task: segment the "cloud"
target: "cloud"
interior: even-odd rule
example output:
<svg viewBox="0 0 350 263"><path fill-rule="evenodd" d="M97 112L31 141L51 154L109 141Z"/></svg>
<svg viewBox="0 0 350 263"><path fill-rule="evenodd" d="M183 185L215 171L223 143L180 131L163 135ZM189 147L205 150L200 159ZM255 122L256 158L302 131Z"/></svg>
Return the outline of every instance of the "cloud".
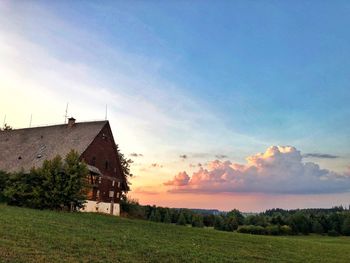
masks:
<svg viewBox="0 0 350 263"><path fill-rule="evenodd" d="M192 163L190 164L189 165L190 168L202 167L203 165L200 163L195 164Z"/></svg>
<svg viewBox="0 0 350 263"><path fill-rule="evenodd" d="M339 158L339 156L328 154L312 153L307 153L303 155L303 158L315 158L330 159L334 159Z"/></svg>
<svg viewBox="0 0 350 263"><path fill-rule="evenodd" d="M130 156L135 157L143 157L143 154L135 153L131 153Z"/></svg>
<svg viewBox="0 0 350 263"><path fill-rule="evenodd" d="M347 173L341 174L325 169L321 169L317 164L310 162L302 163L303 156L295 147L287 146L271 146L264 153L260 153L247 157L247 164L236 164L229 161L223 161L216 160L208 163L207 169L201 167L189 177L186 172L179 173L172 180L168 181L163 185L172 186L169 190L171 192L192 192L207 193L238 192L271 193L269 194L312 194L335 193L346 192L350 191L350 177Z"/></svg>
<svg viewBox="0 0 350 263"><path fill-rule="evenodd" d="M158 168L163 168L163 165L157 163L153 163L152 162L151 167Z"/></svg>
<svg viewBox="0 0 350 263"><path fill-rule="evenodd" d="M152 187L139 187L135 189L134 188L133 193L134 193L146 195L157 195L160 193L157 191Z"/></svg>
<svg viewBox="0 0 350 263"><path fill-rule="evenodd" d="M185 154L181 155L179 157L184 160L188 158L189 157Z"/></svg>
<svg viewBox="0 0 350 263"><path fill-rule="evenodd" d="M179 174L174 177L174 179L164 183L164 185L181 186L185 186L189 184L190 178L188 174L184 171L185 172L180 172Z"/></svg>
<svg viewBox="0 0 350 263"><path fill-rule="evenodd" d="M224 159L228 157L227 155L219 154L218 154L214 156L218 159Z"/></svg>

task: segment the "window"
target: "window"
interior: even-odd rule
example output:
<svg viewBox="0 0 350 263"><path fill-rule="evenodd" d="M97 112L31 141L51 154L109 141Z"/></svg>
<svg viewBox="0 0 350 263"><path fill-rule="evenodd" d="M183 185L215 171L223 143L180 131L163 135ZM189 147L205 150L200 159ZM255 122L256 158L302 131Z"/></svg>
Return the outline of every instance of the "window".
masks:
<svg viewBox="0 0 350 263"><path fill-rule="evenodd" d="M108 170L109 166L109 162L107 160L105 163L105 170Z"/></svg>
<svg viewBox="0 0 350 263"><path fill-rule="evenodd" d="M112 182L112 186L114 187L115 183L114 179Z"/></svg>
<svg viewBox="0 0 350 263"><path fill-rule="evenodd" d="M120 188L121 183L119 181L118 184L118 188Z"/></svg>
<svg viewBox="0 0 350 263"><path fill-rule="evenodd" d="M92 157L91 165L96 165L96 157Z"/></svg>

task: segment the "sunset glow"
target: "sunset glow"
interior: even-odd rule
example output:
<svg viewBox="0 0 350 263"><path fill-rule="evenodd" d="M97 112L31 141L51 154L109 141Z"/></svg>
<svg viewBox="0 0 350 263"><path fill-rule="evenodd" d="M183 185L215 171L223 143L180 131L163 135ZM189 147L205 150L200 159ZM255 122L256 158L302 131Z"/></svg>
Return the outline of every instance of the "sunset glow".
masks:
<svg viewBox="0 0 350 263"><path fill-rule="evenodd" d="M350 204L350 46L348 8L323 2L301 14L297 3L267 1L264 5L255 0L244 5L244 1L225 1L213 7L210 1L116 1L104 5L94 1L20 1L0 0L0 116L1 126L6 123L15 128L31 127L64 122L67 103L69 115L80 121L103 120L107 114L115 139L124 155L133 160L130 197L144 204L174 207L202 208L226 210L237 208L243 211L260 211L275 207L287 208L326 207Z"/></svg>

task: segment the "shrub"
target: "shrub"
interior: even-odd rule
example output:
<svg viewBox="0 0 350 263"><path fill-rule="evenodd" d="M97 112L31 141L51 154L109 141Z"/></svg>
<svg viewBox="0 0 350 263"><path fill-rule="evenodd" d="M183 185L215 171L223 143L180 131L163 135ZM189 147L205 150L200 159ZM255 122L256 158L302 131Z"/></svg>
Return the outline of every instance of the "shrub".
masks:
<svg viewBox="0 0 350 263"><path fill-rule="evenodd" d="M203 220L203 216L199 214L195 214L194 216L193 214L192 221L192 227L200 227L200 228L204 227Z"/></svg>
<svg viewBox="0 0 350 263"><path fill-rule="evenodd" d="M232 231L237 230L239 224L236 217L226 217L224 221L224 230L227 231Z"/></svg>
<svg viewBox="0 0 350 263"><path fill-rule="evenodd" d="M4 190L5 190L8 178L9 175L5 172L4 171L0 171L0 202L3 202L7 199L5 199Z"/></svg>
<svg viewBox="0 0 350 263"><path fill-rule="evenodd" d="M264 235L266 233L264 227L260 226L248 225L244 225L240 227L239 227L237 231L240 233L245 233L259 235Z"/></svg>
<svg viewBox="0 0 350 263"><path fill-rule="evenodd" d="M283 235L291 235L293 231L292 231L291 227L287 225L284 225L280 227L280 233Z"/></svg>
<svg viewBox="0 0 350 263"><path fill-rule="evenodd" d="M67 210L81 208L86 200L86 176L88 172L86 165L79 161L79 156L76 151L71 151L62 162L61 156L57 156L52 160L46 160L41 168L33 169L28 173L21 172L9 175L4 192L8 204L12 205L23 206L42 209L62 209Z"/></svg>
<svg viewBox="0 0 350 263"><path fill-rule="evenodd" d="M266 227L265 226L265 230L266 234L271 235L280 235L281 233L279 225L270 225Z"/></svg>
<svg viewBox="0 0 350 263"><path fill-rule="evenodd" d="M224 218L223 220L222 216L218 215L220 216L215 216L214 225L214 229L219 230L224 230Z"/></svg>

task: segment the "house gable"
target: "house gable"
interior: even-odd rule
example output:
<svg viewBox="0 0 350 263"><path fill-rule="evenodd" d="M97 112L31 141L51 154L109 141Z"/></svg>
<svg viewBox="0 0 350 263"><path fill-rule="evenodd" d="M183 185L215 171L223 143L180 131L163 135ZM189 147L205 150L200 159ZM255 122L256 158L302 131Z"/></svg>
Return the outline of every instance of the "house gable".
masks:
<svg viewBox="0 0 350 263"><path fill-rule="evenodd" d="M99 201L106 202L111 202L112 198L110 195L112 190L114 194L113 201L115 202L119 202L125 181L125 177L122 171L120 162L115 143L112 132L110 126L108 122L106 122L102 129L83 153L82 152L81 159L83 160L88 164L97 167L103 175L99 184L95 191L92 195L92 199Z"/></svg>

